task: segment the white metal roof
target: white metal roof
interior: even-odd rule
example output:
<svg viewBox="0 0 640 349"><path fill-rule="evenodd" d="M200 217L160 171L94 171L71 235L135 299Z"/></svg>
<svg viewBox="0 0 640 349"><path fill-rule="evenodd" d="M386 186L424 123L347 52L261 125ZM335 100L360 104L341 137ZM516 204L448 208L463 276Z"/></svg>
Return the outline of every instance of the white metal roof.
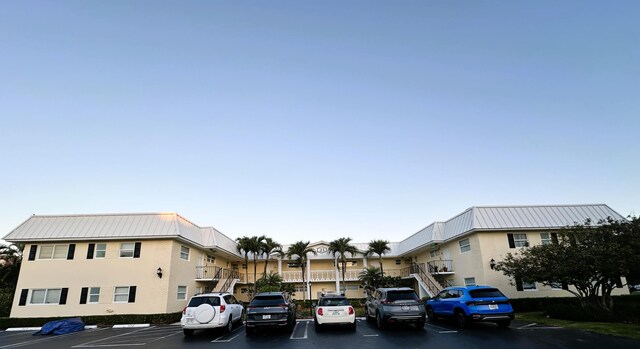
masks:
<svg viewBox="0 0 640 349"><path fill-rule="evenodd" d="M69 240L111 240L155 238L181 238L204 248L217 249L236 256L241 256L237 253L235 241L212 227L200 227L176 213L140 213L134 214L52 215L33 215L3 238L11 242L56 241ZM432 244L454 239L473 231L488 230L556 229L584 222L588 219L595 223L608 217L618 220L624 220L622 216L604 204L587 205L498 206L484 206L472 207L444 222L435 222L400 242L390 242L391 251L386 256L400 256ZM352 243L361 251L366 251L369 243L357 243ZM329 244L323 240L309 244L313 248ZM308 256L312 259L328 258L325 252L319 256ZM289 245L285 245L282 250L286 251Z"/></svg>
<svg viewBox="0 0 640 349"><path fill-rule="evenodd" d="M135 214L102 214L80 215L33 215L3 238L12 242L54 241L69 240L99 240L161 238L181 238L204 248L215 248L223 250L234 255L238 255L235 248L235 241L211 227L200 227L181 216L175 213L139 213Z"/></svg>
<svg viewBox="0 0 640 349"><path fill-rule="evenodd" d="M539 229L557 229L585 222L588 218L594 223L609 217L615 220L624 220L625 218L605 204L586 204L584 205L549 205L527 206L482 206L472 207L444 222L435 222L400 242L400 249L399 254L404 254L430 244L449 240L466 234L472 231L485 230L516 230Z"/></svg>

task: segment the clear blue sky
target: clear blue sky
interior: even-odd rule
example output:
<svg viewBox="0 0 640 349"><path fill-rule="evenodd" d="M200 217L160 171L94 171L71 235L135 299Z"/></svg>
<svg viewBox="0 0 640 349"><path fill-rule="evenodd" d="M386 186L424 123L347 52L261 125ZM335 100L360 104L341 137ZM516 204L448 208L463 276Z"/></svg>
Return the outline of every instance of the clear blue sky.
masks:
<svg viewBox="0 0 640 349"><path fill-rule="evenodd" d="M232 237L266 234L281 242L330 240L347 235L362 243L378 238L399 241L434 221L447 220L471 206L487 205L605 203L624 215L640 213L640 1L421 1L1 1L0 9L0 237L5 235L33 214L177 212L201 226L213 226Z"/></svg>

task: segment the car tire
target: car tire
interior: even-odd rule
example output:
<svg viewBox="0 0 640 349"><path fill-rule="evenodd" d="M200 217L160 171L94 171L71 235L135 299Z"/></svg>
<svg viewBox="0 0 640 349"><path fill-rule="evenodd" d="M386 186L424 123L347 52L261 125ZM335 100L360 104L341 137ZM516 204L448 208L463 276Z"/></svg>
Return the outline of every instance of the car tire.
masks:
<svg viewBox="0 0 640 349"><path fill-rule="evenodd" d="M251 335L255 333L255 329L247 326L245 324L245 333L247 336Z"/></svg>
<svg viewBox="0 0 640 349"><path fill-rule="evenodd" d="M357 323L355 320L353 323L349 325L349 329L353 331L356 331L357 327Z"/></svg>
<svg viewBox="0 0 640 349"><path fill-rule="evenodd" d="M415 324L415 326L417 330L421 330L424 329L425 323L426 321L424 319L417 321Z"/></svg>
<svg viewBox="0 0 640 349"><path fill-rule="evenodd" d="M372 323L375 321L375 317L371 316L367 310L366 314L366 318L367 322Z"/></svg>
<svg viewBox="0 0 640 349"><path fill-rule="evenodd" d="M458 327L463 328L467 328L469 324L469 321L467 317L464 313L463 311L457 311L455 314L456 324L457 322Z"/></svg>
<svg viewBox="0 0 640 349"><path fill-rule="evenodd" d="M376 324L378 328L378 329L382 330L383 329L387 326L386 325L382 317L379 312L377 313L376 314Z"/></svg>
<svg viewBox="0 0 640 349"><path fill-rule="evenodd" d="M231 333L233 330L233 319L230 315L228 323L225 329L226 333Z"/></svg>
<svg viewBox="0 0 640 349"><path fill-rule="evenodd" d="M321 332L323 329L322 325L317 322L318 321L314 319L314 328L316 332Z"/></svg>
<svg viewBox="0 0 640 349"><path fill-rule="evenodd" d="M426 310L427 316L430 322L435 322L437 321L437 317L434 312L432 308L428 306Z"/></svg>
<svg viewBox="0 0 640 349"><path fill-rule="evenodd" d="M498 327L502 328L506 328L510 326L511 321L509 320L502 320L504 321L499 321L496 323Z"/></svg>
<svg viewBox="0 0 640 349"><path fill-rule="evenodd" d="M293 332L295 328L296 322L295 317L294 319L288 323L288 324L286 328L288 333L292 333Z"/></svg>
<svg viewBox="0 0 640 349"><path fill-rule="evenodd" d="M184 336L187 337L191 337L193 335L194 331L193 329L183 329Z"/></svg>

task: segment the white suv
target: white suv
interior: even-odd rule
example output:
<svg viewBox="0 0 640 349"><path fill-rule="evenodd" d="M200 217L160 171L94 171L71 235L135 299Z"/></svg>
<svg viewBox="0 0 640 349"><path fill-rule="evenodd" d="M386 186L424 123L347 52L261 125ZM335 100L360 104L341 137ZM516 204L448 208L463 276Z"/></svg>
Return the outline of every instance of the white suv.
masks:
<svg viewBox="0 0 640 349"><path fill-rule="evenodd" d="M321 331L325 326L332 325L345 325L350 329L356 331L356 321L354 308L350 304L347 298L343 294L329 293L323 293L315 306L314 313L314 322L316 331Z"/></svg>
<svg viewBox="0 0 640 349"><path fill-rule="evenodd" d="M190 299L188 305L183 309L181 321L181 326L186 337L191 336L195 330L225 327L226 332L232 332L234 323L242 324L242 315L244 308L241 302L239 301L230 293L223 292L221 293L213 293L197 294Z"/></svg>

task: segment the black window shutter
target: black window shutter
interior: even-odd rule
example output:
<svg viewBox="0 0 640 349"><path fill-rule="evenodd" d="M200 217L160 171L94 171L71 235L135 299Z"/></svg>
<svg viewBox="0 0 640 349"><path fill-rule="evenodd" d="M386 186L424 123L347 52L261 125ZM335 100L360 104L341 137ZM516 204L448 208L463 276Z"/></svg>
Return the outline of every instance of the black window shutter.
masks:
<svg viewBox="0 0 640 349"><path fill-rule="evenodd" d="M142 242L137 242L135 243L134 252L134 258L138 258L140 257L141 243Z"/></svg>
<svg viewBox="0 0 640 349"><path fill-rule="evenodd" d="M88 243L87 255L86 259L93 259L94 252L95 248L95 244L94 243L90 243L89 245Z"/></svg>
<svg viewBox="0 0 640 349"><path fill-rule="evenodd" d="M74 257L75 248L76 244L70 244L68 248L67 260L72 260Z"/></svg>
<svg viewBox="0 0 640 349"><path fill-rule="evenodd" d="M507 234L508 236L509 247L511 248L515 248L515 243L513 234Z"/></svg>
<svg viewBox="0 0 640 349"><path fill-rule="evenodd" d="M86 287L84 287L81 289L80 304L86 304L87 302L88 288Z"/></svg>
<svg viewBox="0 0 640 349"><path fill-rule="evenodd" d="M515 278L516 285L517 291L522 291L524 290L522 280L521 278Z"/></svg>
<svg viewBox="0 0 640 349"><path fill-rule="evenodd" d="M28 259L30 261L34 261L36 257L37 247L37 245L31 245L30 248Z"/></svg>
<svg viewBox="0 0 640 349"><path fill-rule="evenodd" d="M564 290L568 290L568 284L566 282L562 282L562 289Z"/></svg>
<svg viewBox="0 0 640 349"><path fill-rule="evenodd" d="M135 302L136 292L136 286L130 286L129 293L128 301L129 303L133 303Z"/></svg>
<svg viewBox="0 0 640 349"><path fill-rule="evenodd" d="M557 233L551 233L551 240L553 244L558 244L559 240L558 242L558 237Z"/></svg>
<svg viewBox="0 0 640 349"><path fill-rule="evenodd" d="M22 289L21 292L19 300L19 306L25 306L27 301L28 293L28 289Z"/></svg>
<svg viewBox="0 0 640 349"><path fill-rule="evenodd" d="M68 288L62 288L60 297L59 304L64 305L62 304L66 304L67 297L68 293Z"/></svg>

